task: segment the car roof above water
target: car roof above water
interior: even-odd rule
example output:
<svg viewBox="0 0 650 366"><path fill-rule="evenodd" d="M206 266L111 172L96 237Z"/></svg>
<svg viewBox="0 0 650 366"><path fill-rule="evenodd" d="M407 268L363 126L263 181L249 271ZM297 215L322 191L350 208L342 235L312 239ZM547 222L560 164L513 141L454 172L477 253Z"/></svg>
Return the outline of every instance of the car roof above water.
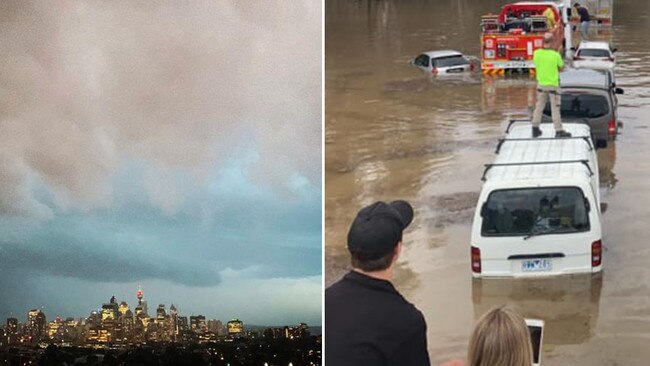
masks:
<svg viewBox="0 0 650 366"><path fill-rule="evenodd" d="M531 1L519 1L521 2L516 2L509 5L527 6L534 5L544 5L557 7L560 6L556 3L551 1L539 1L535 2Z"/></svg>
<svg viewBox="0 0 650 366"><path fill-rule="evenodd" d="M450 57L455 56L463 56L463 54L457 51L453 50L439 50L437 51L433 51L425 52L423 53L432 58Z"/></svg>
<svg viewBox="0 0 650 366"><path fill-rule="evenodd" d="M587 69L569 69L560 73L560 86L564 88L567 87L583 87L605 89L611 88L612 76L606 71Z"/></svg>
<svg viewBox="0 0 650 366"><path fill-rule="evenodd" d="M584 41L579 44L578 50L579 49L602 49L610 51L610 47L609 43L605 42L589 41Z"/></svg>

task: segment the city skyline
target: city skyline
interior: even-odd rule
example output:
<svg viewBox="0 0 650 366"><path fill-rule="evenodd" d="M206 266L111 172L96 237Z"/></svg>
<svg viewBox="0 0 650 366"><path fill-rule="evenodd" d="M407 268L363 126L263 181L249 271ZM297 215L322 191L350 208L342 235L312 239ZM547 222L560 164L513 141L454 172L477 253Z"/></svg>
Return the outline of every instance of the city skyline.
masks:
<svg viewBox="0 0 650 366"><path fill-rule="evenodd" d="M0 327L0 363L27 365L36 362L50 365L52 360L75 360L76 365L80 357L93 355L97 358L102 358L106 363L143 357L149 359L149 364L155 364L157 358L165 360L176 359L172 364L178 364L181 358L189 364L208 364L226 366L232 363L247 364L268 364L285 365L300 364L319 365L322 357L322 335L312 333L307 323L259 328L252 326L246 327L244 321L237 319L226 321L207 318L203 315L185 316L172 304L167 308L164 303L150 308L142 290L136 291L137 305L131 306L113 296L101 305L101 309L91 311L88 317L78 319L57 317L48 319L46 314L38 309L28 310L26 322L21 322L16 318L8 318L4 326Z"/></svg>
<svg viewBox="0 0 650 366"><path fill-rule="evenodd" d="M321 54L321 5L305 0L262 4L198 2L184 3L80 3L66 0L55 6L41 2L6 4L4 11L6 29L0 36L2 83L13 87L0 91L4 103L0 132L0 318L43 306L48 313L83 316L88 308L104 301L106 293L129 297L140 283L153 303L177 303L185 312L226 317L236 316L257 324L321 323L322 283L322 186L321 63L295 63Z"/></svg>
<svg viewBox="0 0 650 366"><path fill-rule="evenodd" d="M202 313L187 313L183 312L182 307L173 302L167 303L149 302L148 297L144 297L144 291L139 287L134 296L134 301L130 302L125 298L112 294L111 299L115 299L119 303L120 307L124 304L128 306L128 310L134 311L136 306L140 305L143 300L147 308L145 312L149 315L156 315L149 312L155 312L161 305L165 308L171 310L172 306L175 312L180 316L190 317L195 316L202 316L206 319L226 322L236 320L242 320L238 317L222 317L210 315L206 315ZM57 319L76 319L74 320L86 319L95 312L102 313L102 306L106 304L105 302L94 308L90 308L86 314L75 315L65 314L48 314L45 307L32 307L26 310L21 314L10 314L6 317L0 318L5 320L12 319L17 319L20 324L22 320L28 321L29 313L35 310L41 311L46 316L47 322ZM304 321L284 324L254 324L246 323L246 327L268 327L302 324L310 324ZM320 328L320 324L311 324L317 328ZM2 328L1 323L0 321L0 328Z"/></svg>

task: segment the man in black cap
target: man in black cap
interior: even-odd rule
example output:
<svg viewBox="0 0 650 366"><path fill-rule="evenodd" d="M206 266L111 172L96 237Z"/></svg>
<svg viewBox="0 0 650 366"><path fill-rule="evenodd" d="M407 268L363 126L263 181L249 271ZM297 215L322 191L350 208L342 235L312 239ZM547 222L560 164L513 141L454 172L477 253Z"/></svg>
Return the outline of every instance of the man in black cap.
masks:
<svg viewBox="0 0 650 366"><path fill-rule="evenodd" d="M325 361L328 366L372 366L376 365L429 366L430 362L427 350L426 325L423 315L396 290L391 282L395 265L402 248L402 232L413 220L413 209L406 201L394 201L390 203L377 202L362 209L352 223L348 236L348 248L351 254L352 270L339 281L325 290Z"/></svg>

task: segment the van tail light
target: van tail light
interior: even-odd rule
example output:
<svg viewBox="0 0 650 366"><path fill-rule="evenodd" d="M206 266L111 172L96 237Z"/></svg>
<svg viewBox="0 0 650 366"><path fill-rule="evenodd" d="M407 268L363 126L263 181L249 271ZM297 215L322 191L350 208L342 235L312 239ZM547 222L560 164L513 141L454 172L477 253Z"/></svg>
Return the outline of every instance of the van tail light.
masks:
<svg viewBox="0 0 650 366"><path fill-rule="evenodd" d="M480 249L472 246L471 249L471 263L472 271L475 273L481 273L481 258Z"/></svg>
<svg viewBox="0 0 650 366"><path fill-rule="evenodd" d="M614 117L613 117L609 120L608 125L608 132L610 136L614 136L616 132L616 121Z"/></svg>
<svg viewBox="0 0 650 366"><path fill-rule="evenodd" d="M597 267L601 265L602 263L602 244L601 240L599 240L592 243L591 256L592 267Z"/></svg>
<svg viewBox="0 0 650 366"><path fill-rule="evenodd" d="M437 75L438 73L438 71L436 67L433 67L432 70L432 74Z"/></svg>
<svg viewBox="0 0 650 366"><path fill-rule="evenodd" d="M616 61L615 60L613 57L610 57L606 59L610 61L612 62Z"/></svg>

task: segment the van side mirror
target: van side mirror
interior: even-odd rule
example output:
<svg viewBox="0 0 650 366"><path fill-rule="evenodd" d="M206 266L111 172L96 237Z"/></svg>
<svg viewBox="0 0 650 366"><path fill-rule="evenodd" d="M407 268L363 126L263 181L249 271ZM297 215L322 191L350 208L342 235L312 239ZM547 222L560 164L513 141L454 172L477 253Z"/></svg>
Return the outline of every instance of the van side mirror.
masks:
<svg viewBox="0 0 650 366"><path fill-rule="evenodd" d="M480 211L480 215L481 217L485 217L487 213L487 202L484 202L481 207Z"/></svg>
<svg viewBox="0 0 650 366"><path fill-rule="evenodd" d="M616 87L615 89L615 93L617 94L621 94L620 95L624 94L624 90L621 88Z"/></svg>
<svg viewBox="0 0 650 366"><path fill-rule="evenodd" d="M610 51L613 53L617 52L618 49L616 48L614 48Z"/></svg>

